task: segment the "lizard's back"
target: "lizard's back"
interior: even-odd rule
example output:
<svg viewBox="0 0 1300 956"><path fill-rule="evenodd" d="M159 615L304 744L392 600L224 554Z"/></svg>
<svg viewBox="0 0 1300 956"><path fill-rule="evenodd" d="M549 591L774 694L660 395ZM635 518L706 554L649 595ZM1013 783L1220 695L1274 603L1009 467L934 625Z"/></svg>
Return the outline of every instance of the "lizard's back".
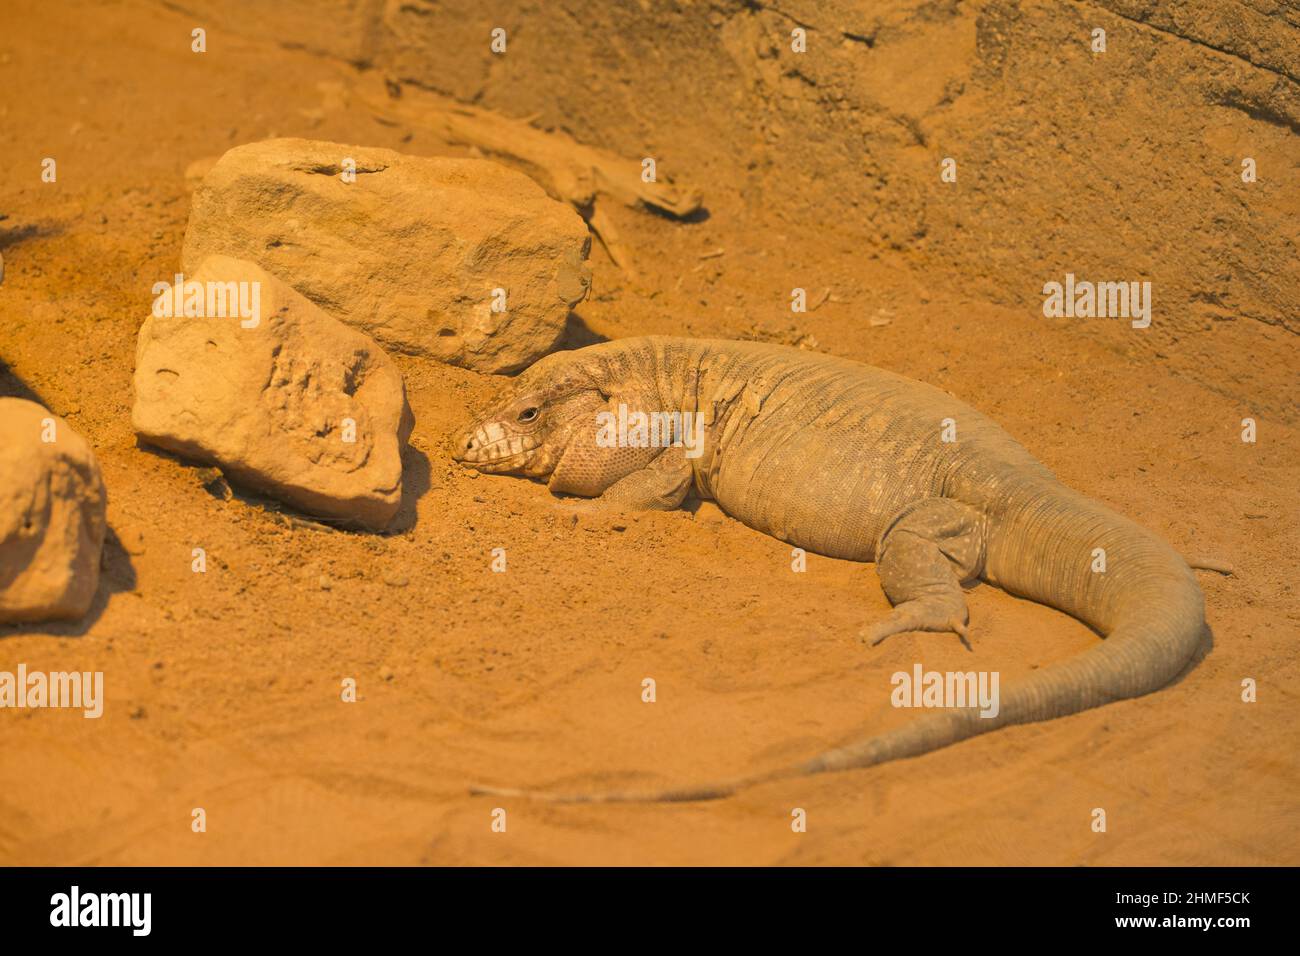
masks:
<svg viewBox="0 0 1300 956"><path fill-rule="evenodd" d="M868 365L787 347L755 343L701 341L695 410L704 417L710 441L696 465L696 487L730 514L754 528L810 550L840 558L872 561L876 542L889 519L907 504L924 498L957 496L978 507L993 503L1000 475L1051 479L1050 473L992 420L939 389Z"/></svg>

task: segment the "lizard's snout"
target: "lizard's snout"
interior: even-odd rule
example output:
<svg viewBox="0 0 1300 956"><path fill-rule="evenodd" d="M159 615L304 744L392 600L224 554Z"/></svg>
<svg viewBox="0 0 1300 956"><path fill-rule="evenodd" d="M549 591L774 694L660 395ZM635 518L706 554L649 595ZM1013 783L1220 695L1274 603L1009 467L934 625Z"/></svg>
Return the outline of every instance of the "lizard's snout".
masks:
<svg viewBox="0 0 1300 956"><path fill-rule="evenodd" d="M479 467L490 465L497 466L522 455L533 447L533 443L520 436L507 433L500 423L491 422L470 429L453 439L451 451L454 460Z"/></svg>
<svg viewBox="0 0 1300 956"><path fill-rule="evenodd" d="M452 438L451 446L451 454L454 461L461 462L470 461L481 448L478 438L472 433L466 432Z"/></svg>

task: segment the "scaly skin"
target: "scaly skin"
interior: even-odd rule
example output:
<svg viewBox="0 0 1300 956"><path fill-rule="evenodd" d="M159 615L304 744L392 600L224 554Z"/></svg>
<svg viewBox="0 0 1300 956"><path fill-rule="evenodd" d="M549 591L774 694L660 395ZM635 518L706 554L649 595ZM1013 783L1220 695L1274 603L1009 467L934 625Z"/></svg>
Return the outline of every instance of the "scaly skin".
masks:
<svg viewBox="0 0 1300 956"><path fill-rule="evenodd" d="M864 767L930 751L1006 725L1056 718L1162 688L1186 666L1204 637L1204 601L1185 561L1152 533L1064 486L994 422L938 389L848 360L760 343L649 337L616 341L547 356L518 378L508 397L455 440L454 458L481 471L545 478L553 492L582 495L619 509L676 508L692 490L746 525L808 550L839 558L874 561L893 612L862 635L873 643L907 630L953 631L966 640L967 614L961 584L977 578L1066 612L1106 635L1102 644L1072 659L1049 666L1004 691L998 716L982 718L976 708L936 711L896 730L829 751L799 765L721 784L665 791L561 794L479 788L477 792L516 793L563 802L714 800L756 783L811 773ZM705 423L703 453L691 459L682 448L601 447L597 412L617 413L621 402L631 411L698 413ZM1096 548L1105 549L1106 571L1093 572Z"/></svg>

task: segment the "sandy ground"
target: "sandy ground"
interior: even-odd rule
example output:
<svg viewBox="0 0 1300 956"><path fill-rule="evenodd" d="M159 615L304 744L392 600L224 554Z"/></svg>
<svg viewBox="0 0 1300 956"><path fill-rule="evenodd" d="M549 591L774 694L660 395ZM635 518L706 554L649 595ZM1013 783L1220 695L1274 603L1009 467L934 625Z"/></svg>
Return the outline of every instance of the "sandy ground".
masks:
<svg viewBox="0 0 1300 956"><path fill-rule="evenodd" d="M986 302L931 280L925 261L856 245L788 210L744 209L723 183L709 184L711 216L689 223L617 209L620 230L648 252L631 281L594 249L595 295L578 309L572 343L650 332L800 340L948 388L997 420L1070 484L1146 524L1183 551L1232 561L1235 575L1200 574L1214 638L1206 656L1164 692L1050 723L1008 729L923 757L873 769L770 784L719 803L668 806L550 806L467 796L468 782L593 786L695 782L766 768L911 717L888 706L889 676L898 669L1000 669L1004 681L1086 649L1098 638L1070 617L981 585L970 594L973 656L948 635L903 634L872 650L856 634L888 609L872 567L810 556L807 574L791 574L789 548L704 506L676 513L576 518L539 484L458 471L443 446L449 432L502 387L502 380L399 356L417 423L406 465L409 494L396 533L374 536L304 528L253 497L223 501L205 491L193 467L137 446L129 421L135 337L154 284L175 272L189 205L184 170L193 161L269 135L297 135L456 155L418 130L382 124L339 94L358 79L353 67L255 39L219 36L206 59L189 52L190 18L157 6L7 2L0 14L0 247L7 271L0 292L0 393L36 397L92 441L109 489L111 532L100 599L83 625L0 629L0 669L104 670L108 707L99 721L64 711L0 711L0 864L1300 864L1295 559L1296 450L1294 336L1270 340L1266 356L1231 350L1214 356L1227 380L1272 380L1257 409L1170 369L1122 328L1089 328ZM792 273L836 296L805 317L788 313ZM1259 418L1258 444L1239 441L1242 416ZM42 157L58 157L58 183L40 183ZM211 556L207 575L190 572L192 547ZM488 570L494 547L507 548L508 573ZM341 703L340 681L356 679L361 700ZM1258 703L1241 702L1245 677L1259 681ZM658 702L641 703L643 678L657 680ZM490 829L495 806L507 808L507 833ZM808 832L791 832L794 807L807 810ZM207 833L191 832L193 808L205 808ZM1095 807L1107 810L1108 832L1091 831Z"/></svg>

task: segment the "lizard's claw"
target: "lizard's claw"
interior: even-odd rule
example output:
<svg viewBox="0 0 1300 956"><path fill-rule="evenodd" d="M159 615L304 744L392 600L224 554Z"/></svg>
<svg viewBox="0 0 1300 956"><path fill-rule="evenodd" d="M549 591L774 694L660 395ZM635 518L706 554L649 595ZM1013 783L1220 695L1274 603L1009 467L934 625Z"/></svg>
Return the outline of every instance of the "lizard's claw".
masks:
<svg viewBox="0 0 1300 956"><path fill-rule="evenodd" d="M895 607L889 615L860 633L861 640L875 647L890 636L907 631L954 632L968 650L973 650L969 640L968 621L964 601L959 609L954 609L951 603L939 597L927 597L906 601Z"/></svg>

